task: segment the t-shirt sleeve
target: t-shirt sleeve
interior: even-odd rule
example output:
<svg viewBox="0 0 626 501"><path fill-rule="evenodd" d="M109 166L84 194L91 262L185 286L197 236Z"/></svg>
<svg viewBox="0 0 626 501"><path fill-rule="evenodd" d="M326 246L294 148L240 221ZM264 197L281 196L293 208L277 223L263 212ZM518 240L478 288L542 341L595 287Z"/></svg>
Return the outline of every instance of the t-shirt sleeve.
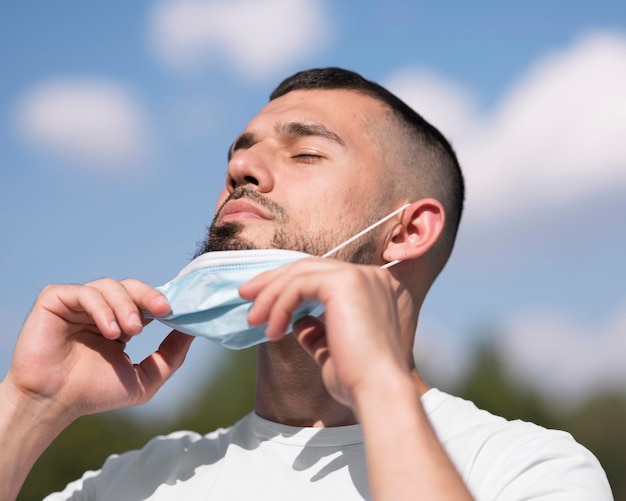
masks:
<svg viewBox="0 0 626 501"><path fill-rule="evenodd" d="M594 455L565 432L555 432L550 435L530 440L511 450L507 457L501 457L497 462L493 474L494 486L493 499L499 501L539 500L544 501L581 501L592 500L597 501L614 500L605 472Z"/></svg>
<svg viewBox="0 0 626 501"><path fill-rule="evenodd" d="M613 496L606 474L595 456L578 442L568 432L547 429L535 424L518 420L510 421L477 408L472 402L455 397L436 390L430 390L422 399L437 435L460 474L477 501L567 501L588 500L599 501L612 500Z"/></svg>
<svg viewBox="0 0 626 501"><path fill-rule="evenodd" d="M88 471L79 479L68 484L63 491L48 495L43 501L88 501L118 499L149 499L162 485L173 484L182 479L190 478L198 465L216 462L220 459L226 446L227 441L221 429L212 434L203 436L193 432L176 432L169 435L156 437L149 441L142 449L129 451L122 454L109 456L99 471Z"/></svg>

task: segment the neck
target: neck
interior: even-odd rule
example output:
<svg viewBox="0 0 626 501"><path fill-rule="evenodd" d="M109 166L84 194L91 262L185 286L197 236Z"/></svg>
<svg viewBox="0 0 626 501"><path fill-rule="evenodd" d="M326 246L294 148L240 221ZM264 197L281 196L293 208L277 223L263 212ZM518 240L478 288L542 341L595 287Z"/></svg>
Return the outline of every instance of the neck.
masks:
<svg viewBox="0 0 626 501"><path fill-rule="evenodd" d="M356 420L350 409L338 403L329 395L324 386L319 368L312 358L304 351L293 336L288 336L278 343L265 343L259 346L258 355L257 381L255 407L255 412L265 419L293 426L324 427L355 424Z"/></svg>

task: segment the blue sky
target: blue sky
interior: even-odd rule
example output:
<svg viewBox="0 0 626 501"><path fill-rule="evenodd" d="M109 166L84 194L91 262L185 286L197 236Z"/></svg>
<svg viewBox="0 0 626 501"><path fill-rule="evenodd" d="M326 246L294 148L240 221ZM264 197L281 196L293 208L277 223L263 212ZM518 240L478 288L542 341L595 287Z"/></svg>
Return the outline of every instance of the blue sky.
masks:
<svg viewBox="0 0 626 501"><path fill-rule="evenodd" d="M497 344L512 371L547 394L576 399L602 386L625 386L626 328L625 255L626 165L626 3L618 1L464 2L269 0L126 2L117 0L99 4L70 1L61 3L5 2L0 5L0 228L2 236L0 310L0 370L6 371L15 337L39 290L49 282L83 282L103 276L136 277L156 286L170 279L186 264L212 217L215 201L224 179L227 147L283 77L306 67L336 65L347 67L390 87L451 138L464 167L468 186L467 211L453 258L426 302L416 344L417 358L434 379L450 385L461 376L472 346L487 332L499 332ZM151 406L156 406L192 387L207 360L216 361L221 351L199 339L186 365ZM135 358L155 348L166 330L153 325L130 346Z"/></svg>

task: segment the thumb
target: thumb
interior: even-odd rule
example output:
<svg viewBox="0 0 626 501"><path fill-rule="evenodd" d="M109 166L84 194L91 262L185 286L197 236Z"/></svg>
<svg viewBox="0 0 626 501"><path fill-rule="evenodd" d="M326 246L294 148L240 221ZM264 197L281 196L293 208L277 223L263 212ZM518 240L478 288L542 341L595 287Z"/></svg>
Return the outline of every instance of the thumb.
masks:
<svg viewBox="0 0 626 501"><path fill-rule="evenodd" d="M149 399L183 363L189 348L194 337L177 331L172 331L163 341L156 352L146 358L139 364L141 377L143 385L146 391L146 395Z"/></svg>

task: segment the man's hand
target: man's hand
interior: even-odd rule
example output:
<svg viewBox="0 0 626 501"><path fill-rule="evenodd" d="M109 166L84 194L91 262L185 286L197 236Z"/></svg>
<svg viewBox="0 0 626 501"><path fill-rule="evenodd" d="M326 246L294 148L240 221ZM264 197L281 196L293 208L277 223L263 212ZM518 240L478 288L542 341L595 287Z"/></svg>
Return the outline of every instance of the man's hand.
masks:
<svg viewBox="0 0 626 501"><path fill-rule="evenodd" d="M141 314L144 309L156 316L167 314L170 309L166 299L159 291L137 280L116 281L111 279L102 279L83 285L52 285L45 288L37 299L19 335L10 369L0 385L0 442L3 452L0 466L0 499L10 499L15 496L32 465L58 433L79 416L147 402L182 363L193 337L174 331L169 334L157 351L138 364L133 364L125 352L126 342L141 332L147 322Z"/></svg>
<svg viewBox="0 0 626 501"><path fill-rule="evenodd" d="M102 279L83 285L54 285L46 287L37 300L19 335L12 365L5 380L25 395L39 401L50 401L71 418L82 415L146 402L182 363L192 338L176 332L171 333L158 350L135 366L124 352L126 342L133 336L140 333L146 323L140 310L144 309L157 316L169 313L168 301L160 292L137 280L116 281L111 279Z"/></svg>
<svg viewBox="0 0 626 501"><path fill-rule="evenodd" d="M316 258L304 260L261 274L240 288L241 297L254 300L248 319L253 326L268 323L266 335L274 341L284 336L293 312L303 300L317 300L325 305L324 321L310 317L301 320L294 325L294 334L305 349L320 366L323 379L328 391L336 400L358 412L355 399L359 390L380 379L382 370L386 375L391 372L408 378L411 369L406 344L401 338L395 292L389 272L374 266L353 265L333 260Z"/></svg>

